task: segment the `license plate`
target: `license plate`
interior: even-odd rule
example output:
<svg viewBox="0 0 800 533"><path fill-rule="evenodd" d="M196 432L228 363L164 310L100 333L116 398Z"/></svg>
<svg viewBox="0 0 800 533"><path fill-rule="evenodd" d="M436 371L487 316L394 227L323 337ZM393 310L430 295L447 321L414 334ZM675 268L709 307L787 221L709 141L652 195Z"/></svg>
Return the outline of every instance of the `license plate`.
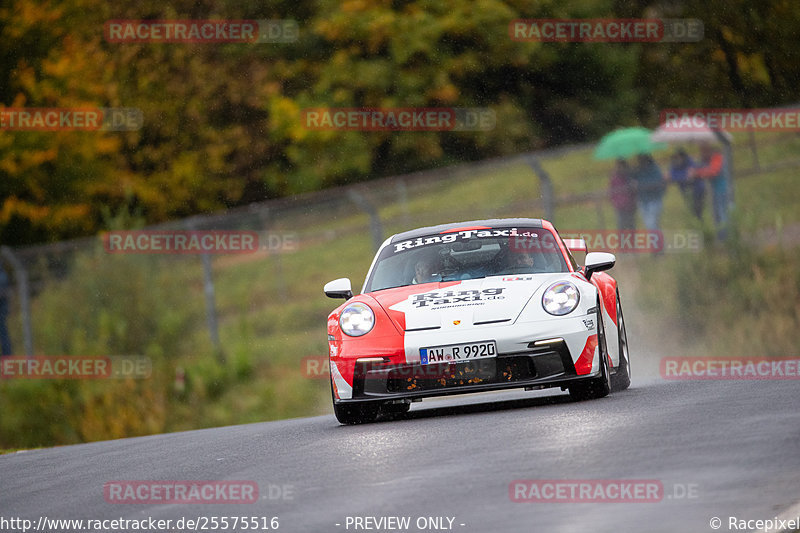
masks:
<svg viewBox="0 0 800 533"><path fill-rule="evenodd" d="M432 364L446 362L459 362L496 357L497 353L495 341L483 341L478 342L423 348L420 349L420 361L422 365Z"/></svg>

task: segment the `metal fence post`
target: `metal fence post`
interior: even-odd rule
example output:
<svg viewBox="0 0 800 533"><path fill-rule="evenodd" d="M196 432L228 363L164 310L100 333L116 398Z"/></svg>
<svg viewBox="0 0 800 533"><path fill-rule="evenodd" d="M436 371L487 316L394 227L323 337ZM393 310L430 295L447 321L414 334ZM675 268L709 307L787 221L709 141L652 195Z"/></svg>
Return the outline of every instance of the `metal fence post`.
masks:
<svg viewBox="0 0 800 533"><path fill-rule="evenodd" d="M33 348L29 285L27 272L22 264L14 254L11 248L3 245L0 249L0 254L7 259L14 269L14 275L17 285L23 329L23 340L25 352L28 357L33 356Z"/></svg>
<svg viewBox="0 0 800 533"><path fill-rule="evenodd" d="M532 153L524 157L527 163L537 175L540 181L540 187L546 220L554 222L555 217L555 201L553 185L548 173L544 169L539 161Z"/></svg>
<svg viewBox="0 0 800 533"><path fill-rule="evenodd" d="M212 275L211 261L208 253L203 253L202 257L204 276L204 290L206 305L207 321L212 344L221 364L225 364L225 357L223 353L219 336L215 302L215 290Z"/></svg>
<svg viewBox="0 0 800 533"><path fill-rule="evenodd" d="M215 299L215 290L212 273L213 274L210 255L204 252L201 256L203 266L204 284L204 293L205 299L207 324L213 348L220 363L224 365L226 361L225 355L222 348L219 336ZM189 230L195 230L195 225L191 219L185 223Z"/></svg>
<svg viewBox="0 0 800 533"><path fill-rule="evenodd" d="M357 206L368 214L370 218L370 228L374 247L377 252L383 242L383 232L379 215L375 206L360 192L354 189L348 189L347 194L351 201L353 201Z"/></svg>
<svg viewBox="0 0 800 533"><path fill-rule="evenodd" d="M288 299L288 293L283 274L282 261L282 256L283 251L282 247L273 251L271 248L271 218L269 209L261 209L257 211L261 230L258 235L263 235L263 245L267 253L268 257L273 258L274 262L274 267L273 271L276 282L279 298L284 301Z"/></svg>

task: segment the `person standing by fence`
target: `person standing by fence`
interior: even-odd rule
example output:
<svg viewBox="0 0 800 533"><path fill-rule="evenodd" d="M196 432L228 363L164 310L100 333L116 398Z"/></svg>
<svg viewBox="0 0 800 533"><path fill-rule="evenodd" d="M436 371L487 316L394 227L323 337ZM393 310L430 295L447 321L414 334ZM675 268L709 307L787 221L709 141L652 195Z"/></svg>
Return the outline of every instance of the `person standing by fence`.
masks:
<svg viewBox="0 0 800 533"><path fill-rule="evenodd" d="M690 209L697 219L702 220L706 193L706 184L704 180L690 177L691 171L696 165L695 163L684 149L680 148L672 155L669 172L670 181L678 185L685 200Z"/></svg>
<svg viewBox="0 0 800 533"><path fill-rule="evenodd" d="M638 203L646 229L652 231L659 231L661 215L663 207L663 198L666 188L666 182L661 170L651 155L647 154L640 154L633 175L636 185Z"/></svg>
<svg viewBox="0 0 800 533"><path fill-rule="evenodd" d="M728 171L724 157L721 151L707 142L700 144L701 163L691 171L691 176L696 179L709 180L711 185L713 215L718 234L718 238L722 240L726 239L730 196L729 191L730 186L728 176Z"/></svg>
<svg viewBox="0 0 800 533"><path fill-rule="evenodd" d="M636 202L636 197L635 186L632 180L630 168L626 160L621 158L617 160L609 184L609 198L617 213L617 225L619 231L635 230Z"/></svg>
<svg viewBox="0 0 800 533"><path fill-rule="evenodd" d="M0 266L0 356L8 356L12 355L12 348L6 322L8 314L8 296L11 285L9 277L1 263Z"/></svg>

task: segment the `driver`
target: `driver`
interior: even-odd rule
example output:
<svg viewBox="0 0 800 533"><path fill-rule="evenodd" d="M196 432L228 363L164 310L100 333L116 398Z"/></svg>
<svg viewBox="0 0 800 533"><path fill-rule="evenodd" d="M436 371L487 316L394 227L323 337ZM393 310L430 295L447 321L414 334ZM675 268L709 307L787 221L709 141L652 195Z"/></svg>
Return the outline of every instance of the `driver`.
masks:
<svg viewBox="0 0 800 533"><path fill-rule="evenodd" d="M423 258L415 264L415 275L412 281L413 284L430 283L428 282L439 281L439 275L438 275L435 261L429 258Z"/></svg>
<svg viewBox="0 0 800 533"><path fill-rule="evenodd" d="M533 253L528 251L522 251L516 252L516 251L509 254L509 268L516 273L533 273L535 262Z"/></svg>
<svg viewBox="0 0 800 533"><path fill-rule="evenodd" d="M511 254L511 262L513 267L518 268L533 268L534 264L534 259L533 255L529 252L516 252Z"/></svg>

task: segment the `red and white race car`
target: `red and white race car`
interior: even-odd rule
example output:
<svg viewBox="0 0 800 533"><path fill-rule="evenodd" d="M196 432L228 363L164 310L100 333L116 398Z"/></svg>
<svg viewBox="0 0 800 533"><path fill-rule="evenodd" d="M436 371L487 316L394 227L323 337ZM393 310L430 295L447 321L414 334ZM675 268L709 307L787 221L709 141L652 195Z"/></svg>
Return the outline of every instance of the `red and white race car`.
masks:
<svg viewBox="0 0 800 533"><path fill-rule="evenodd" d="M368 272L361 294L353 295L350 279L340 278L324 286L326 296L347 300L329 315L327 325L333 402L336 419L347 424L373 421L381 412L407 412L411 402L427 397L502 389L560 387L576 399L598 398L630 386L630 359L617 282L603 271L615 266L614 254L589 252L581 269L568 248L551 223L537 219L494 219L427 227L391 236L379 249ZM587 250L580 239L569 243L573 250Z"/></svg>

